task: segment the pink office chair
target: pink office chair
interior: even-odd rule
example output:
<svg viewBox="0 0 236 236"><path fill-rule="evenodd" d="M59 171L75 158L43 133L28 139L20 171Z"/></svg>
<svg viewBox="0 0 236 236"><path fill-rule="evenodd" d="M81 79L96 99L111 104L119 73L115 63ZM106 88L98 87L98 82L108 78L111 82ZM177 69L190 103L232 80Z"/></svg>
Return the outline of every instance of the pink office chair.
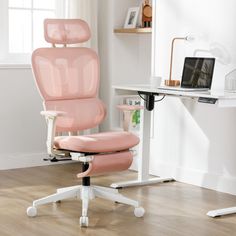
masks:
<svg viewBox="0 0 236 236"><path fill-rule="evenodd" d="M82 162L83 172L78 174L77 177L82 179L82 185L69 187L58 189L55 194L33 201L33 205L27 209L27 215L33 217L37 214L37 206L58 201L69 198L81 198L82 202L82 214L80 221L80 226L88 226L88 219L87 215L89 200L99 197L113 201L123 203L135 207L134 213L136 217L142 217L144 214L144 209L140 207L138 202L125 197L118 192L118 190L114 189L90 185L90 177L96 175L110 172L127 170L131 165L133 157L132 152L130 149L139 143L139 139L134 135L128 132L109 132L86 135L72 136L76 132L81 131L95 127L104 120L106 113L104 105L98 97L99 77L99 60L96 52L88 48L80 47L66 47L67 44L75 44L87 41L90 37L90 30L86 22L78 19L65 20L51 19L46 19L44 24L46 41L52 44L54 48L41 48L34 51L32 57L32 66L37 85L44 102L44 111L40 113L45 116L48 125L47 144L47 150L49 155L52 159L58 158L71 157L71 159ZM69 136L55 136L59 132L69 132ZM59 44L65 46L56 48L54 44Z"/></svg>

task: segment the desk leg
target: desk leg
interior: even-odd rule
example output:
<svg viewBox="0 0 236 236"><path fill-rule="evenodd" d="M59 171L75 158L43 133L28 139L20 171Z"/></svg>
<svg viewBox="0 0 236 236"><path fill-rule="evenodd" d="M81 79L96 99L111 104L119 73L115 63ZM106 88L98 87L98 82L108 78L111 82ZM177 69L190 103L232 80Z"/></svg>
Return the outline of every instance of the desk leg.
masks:
<svg viewBox="0 0 236 236"><path fill-rule="evenodd" d="M139 151L140 157L138 167L138 179L133 181L129 181L111 184L111 187L114 188L128 187L133 186L146 185L164 182L173 181L174 179L170 177L163 178L157 177L153 178L149 178L149 169L150 149L150 139L151 119L151 112L150 112L145 109L141 111L140 130L141 132L140 136Z"/></svg>
<svg viewBox="0 0 236 236"><path fill-rule="evenodd" d="M236 214L236 207L231 207L233 208L227 208L215 210L209 211L207 214L207 216L213 217L214 218L215 217L227 215L232 214Z"/></svg>

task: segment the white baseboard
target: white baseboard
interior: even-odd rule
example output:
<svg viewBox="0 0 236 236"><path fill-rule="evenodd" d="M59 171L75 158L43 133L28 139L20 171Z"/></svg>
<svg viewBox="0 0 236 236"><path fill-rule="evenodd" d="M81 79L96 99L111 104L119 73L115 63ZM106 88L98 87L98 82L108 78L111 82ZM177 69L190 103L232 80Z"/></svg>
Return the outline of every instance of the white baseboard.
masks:
<svg viewBox="0 0 236 236"><path fill-rule="evenodd" d="M0 170L5 170L21 168L34 167L39 166L43 166L57 164L61 164L61 162L54 163L47 161L45 161L42 159L47 157L47 154L45 153L28 153L26 154L7 154L5 155L1 154L0 157Z"/></svg>
<svg viewBox="0 0 236 236"><path fill-rule="evenodd" d="M158 176L159 175L163 177L167 176L171 176L172 177L177 181L202 187L214 190L221 192L228 193L234 195L236 195L236 177L230 176L219 175L217 174L206 172L194 169L190 169L182 167L177 167L173 165L164 163L158 163L155 165L155 169L150 169L150 174Z"/></svg>
<svg viewBox="0 0 236 236"><path fill-rule="evenodd" d="M231 194L236 195L236 179L235 177L219 175L202 171L180 167L175 167L174 165L163 163L156 163L155 168L150 168L150 174L152 175L165 177L166 176L172 177L176 180L181 182L198 186L222 192ZM0 155L0 170L6 170L11 169L31 167L51 165L56 164L62 164L60 163L54 163L43 161L43 158L47 157L47 153L29 153L27 154L18 154L4 155ZM133 165L131 169L136 170L136 165Z"/></svg>

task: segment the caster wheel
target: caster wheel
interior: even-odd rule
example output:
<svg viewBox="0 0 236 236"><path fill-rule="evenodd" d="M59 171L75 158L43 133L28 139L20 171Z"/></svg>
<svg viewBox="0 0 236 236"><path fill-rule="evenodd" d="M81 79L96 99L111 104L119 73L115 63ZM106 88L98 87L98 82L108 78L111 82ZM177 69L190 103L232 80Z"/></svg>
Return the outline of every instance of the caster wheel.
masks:
<svg viewBox="0 0 236 236"><path fill-rule="evenodd" d="M28 207L27 210L27 215L30 217L35 217L37 215L37 211L36 207L32 206L30 207Z"/></svg>
<svg viewBox="0 0 236 236"><path fill-rule="evenodd" d="M138 217L143 217L143 216L145 212L144 208L140 207L137 207L136 209L135 207L134 214L137 218Z"/></svg>
<svg viewBox="0 0 236 236"><path fill-rule="evenodd" d="M80 217L80 226L83 227L88 227L89 222L88 217Z"/></svg>

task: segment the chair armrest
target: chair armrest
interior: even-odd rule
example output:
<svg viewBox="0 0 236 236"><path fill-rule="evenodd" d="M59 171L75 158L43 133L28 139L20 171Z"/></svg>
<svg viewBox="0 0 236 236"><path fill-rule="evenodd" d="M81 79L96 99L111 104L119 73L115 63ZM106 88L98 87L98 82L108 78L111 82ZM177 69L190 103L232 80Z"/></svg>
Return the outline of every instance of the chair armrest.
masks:
<svg viewBox="0 0 236 236"><path fill-rule="evenodd" d="M66 112L60 111L42 111L39 113L43 116L45 116L45 118L50 117L55 117L56 118L57 117L66 115Z"/></svg>
<svg viewBox="0 0 236 236"><path fill-rule="evenodd" d="M47 147L47 151L49 155L50 156L52 157L57 155L53 148L54 146L54 140L56 132L56 127L55 125L57 117L63 116L67 114L66 113L61 111L41 111L40 114L44 116L46 116L45 117L47 124L47 139L46 143Z"/></svg>

